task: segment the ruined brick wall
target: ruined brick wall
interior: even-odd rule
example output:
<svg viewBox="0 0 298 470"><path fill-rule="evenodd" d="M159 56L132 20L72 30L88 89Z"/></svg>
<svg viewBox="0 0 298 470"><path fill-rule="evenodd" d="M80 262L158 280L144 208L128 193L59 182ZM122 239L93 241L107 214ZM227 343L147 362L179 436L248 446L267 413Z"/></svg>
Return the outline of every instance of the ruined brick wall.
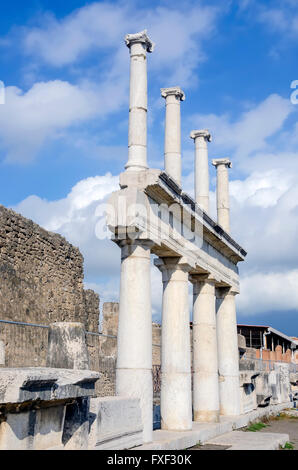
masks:
<svg viewBox="0 0 298 470"><path fill-rule="evenodd" d="M0 205L0 319L47 325L57 321L74 321L83 323L86 329L93 331L98 331L99 301L98 296L90 291L84 291L83 284L83 258L78 248L74 247L61 236L47 231L31 221L12 211Z"/></svg>
<svg viewBox="0 0 298 470"><path fill-rule="evenodd" d="M90 332L97 333L99 332L99 315L100 299L98 294L93 291L88 289L83 291L84 301L86 320L86 330Z"/></svg>

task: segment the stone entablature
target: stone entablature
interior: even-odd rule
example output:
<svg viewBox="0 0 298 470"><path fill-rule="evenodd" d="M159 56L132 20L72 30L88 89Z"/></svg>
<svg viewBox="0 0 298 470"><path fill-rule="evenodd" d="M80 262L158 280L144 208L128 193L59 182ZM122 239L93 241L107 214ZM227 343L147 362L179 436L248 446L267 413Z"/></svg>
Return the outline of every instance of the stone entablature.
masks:
<svg viewBox="0 0 298 470"><path fill-rule="evenodd" d="M150 169L143 171L121 173L120 178L120 191L114 193L109 201L113 210L109 213L108 224L110 229L115 235L114 241L123 239L129 230L138 232L138 237L154 241L151 252L159 256L181 256L185 258L191 267L191 273L210 273L216 278L218 286L230 286L239 291L239 283L237 262L242 261L247 253L207 215L197 206L191 198L175 187L175 182L159 170ZM170 211L179 211L179 207L183 211L184 227L190 235L195 237L194 243L175 230L175 222L173 222L173 228L169 228ZM125 198L127 217L124 221L124 212L119 213L118 209L121 203L121 198ZM159 211L163 211L162 217L158 216ZM179 215L176 223L179 227ZM143 206L144 212L139 210ZM193 233L194 227L198 229Z"/></svg>

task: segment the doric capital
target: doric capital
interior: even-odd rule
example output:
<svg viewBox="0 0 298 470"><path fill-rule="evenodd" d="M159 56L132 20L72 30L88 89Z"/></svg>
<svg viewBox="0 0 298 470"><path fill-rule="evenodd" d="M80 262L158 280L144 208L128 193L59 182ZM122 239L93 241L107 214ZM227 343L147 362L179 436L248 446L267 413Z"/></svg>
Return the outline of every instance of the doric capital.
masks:
<svg viewBox="0 0 298 470"><path fill-rule="evenodd" d="M184 101L185 99L185 95L181 88L179 87L170 87L168 88L162 88L161 91L161 95L163 98L167 98L167 96L173 95L181 99L179 100Z"/></svg>
<svg viewBox="0 0 298 470"><path fill-rule="evenodd" d="M190 272L191 268L187 261L184 257L165 257L161 258L154 259L154 264L162 273L163 282L167 282L171 280L174 281L180 281L182 280L186 282L188 281L188 273Z"/></svg>
<svg viewBox="0 0 298 470"><path fill-rule="evenodd" d="M140 43L145 44L147 52L152 53L154 50L155 45L150 39L147 34L147 30L145 30L138 33L132 34L127 34L125 37L125 41L126 45L130 48L131 44L136 43Z"/></svg>
<svg viewBox="0 0 298 470"><path fill-rule="evenodd" d="M212 165L216 167L218 167L220 165L224 165L228 167L228 168L232 168L232 162L227 158L223 158L221 159L216 159L212 160Z"/></svg>
<svg viewBox="0 0 298 470"><path fill-rule="evenodd" d="M217 298L223 299L228 296L235 296L239 294L239 288L233 287L218 287L216 290L216 294Z"/></svg>
<svg viewBox="0 0 298 470"><path fill-rule="evenodd" d="M210 130L204 129L202 130L195 130L191 131L190 136L190 138L195 140L197 138L201 137L205 138L208 142L211 142L212 141L212 137L209 131Z"/></svg>
<svg viewBox="0 0 298 470"><path fill-rule="evenodd" d="M215 275L209 274L192 273L189 277L189 281L194 284L199 283L214 283L214 285L219 281L216 277Z"/></svg>

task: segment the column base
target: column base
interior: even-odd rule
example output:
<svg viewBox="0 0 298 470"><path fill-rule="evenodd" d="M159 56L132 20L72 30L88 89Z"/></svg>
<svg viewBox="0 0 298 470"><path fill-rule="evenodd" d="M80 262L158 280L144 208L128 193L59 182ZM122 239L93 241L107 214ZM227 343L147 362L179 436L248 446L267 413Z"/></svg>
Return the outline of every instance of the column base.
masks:
<svg viewBox="0 0 298 470"><path fill-rule="evenodd" d="M219 410L213 410L215 411L209 410L206 410L202 411L194 411L194 421L197 422L214 422L216 423L220 421L220 414Z"/></svg>
<svg viewBox="0 0 298 470"><path fill-rule="evenodd" d="M227 416L236 416L240 414L240 390L239 375L235 376L223 376L221 381L219 382L220 398L220 415Z"/></svg>
<svg viewBox="0 0 298 470"><path fill-rule="evenodd" d="M153 394L152 371L148 369L116 369L116 395L125 397L138 398L140 399L140 405L142 413L143 431L143 442L146 443L151 442L153 438Z"/></svg>
<svg viewBox="0 0 298 470"><path fill-rule="evenodd" d="M161 401L161 427L163 430L180 431L184 431L192 429L191 389L191 378L190 373L177 373L165 374L162 374Z"/></svg>

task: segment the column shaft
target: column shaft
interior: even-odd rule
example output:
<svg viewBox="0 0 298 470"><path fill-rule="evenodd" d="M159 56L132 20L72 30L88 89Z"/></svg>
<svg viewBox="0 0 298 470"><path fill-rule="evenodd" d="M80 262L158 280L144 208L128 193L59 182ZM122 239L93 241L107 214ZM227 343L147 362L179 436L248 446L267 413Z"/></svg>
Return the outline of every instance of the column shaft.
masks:
<svg viewBox="0 0 298 470"><path fill-rule="evenodd" d="M193 138L195 142L195 200L205 212L209 213L209 174L208 151L208 142L211 142L211 136L208 130L200 130L196 131L191 131L191 138Z"/></svg>
<svg viewBox="0 0 298 470"><path fill-rule="evenodd" d="M129 121L129 149L128 162L126 166L126 170L132 170L136 171L143 170L148 168L147 161L147 56L146 52L152 52L154 47L147 35L145 30L143 32L132 35L127 35L125 40L127 45L130 49L130 98Z"/></svg>
<svg viewBox="0 0 298 470"><path fill-rule="evenodd" d="M122 246L122 253L119 314L117 362L116 375L116 395L140 398L144 429L143 434L144 442L152 442L153 418L153 397L152 374L152 324L151 301L150 260L150 253L151 243L142 241L123 241Z"/></svg>
<svg viewBox="0 0 298 470"><path fill-rule="evenodd" d="M213 164L217 169L217 218L218 222L223 228L226 232L230 233L230 209L229 186L229 180L228 169L231 168L231 162L227 159L220 159L216 160L213 160Z"/></svg>
<svg viewBox="0 0 298 470"><path fill-rule="evenodd" d="M165 170L181 187L181 170L182 166L181 161L181 119L180 102L184 100L185 96L182 90L177 87L162 89L162 95L166 100L165 134Z"/></svg>
<svg viewBox="0 0 298 470"><path fill-rule="evenodd" d="M219 398L218 363L215 306L216 301L215 294L215 285L213 280L209 280L201 281L200 277L190 276L193 283L194 304L193 315L193 397L194 421L213 422L219 422Z"/></svg>
<svg viewBox="0 0 298 470"><path fill-rule="evenodd" d="M173 259L167 259L157 260L156 264L163 273L163 294L162 317L161 374L161 413L162 429L169 430L190 430L192 426L191 383L190 329L189 324L188 283L188 267L185 265L181 265Z"/></svg>
<svg viewBox="0 0 298 470"><path fill-rule="evenodd" d="M218 356L220 380L219 382L220 402L220 413L223 415L236 415L240 414L239 364L238 342L236 312L235 299L236 293L228 289L222 288L217 291L217 326L218 348Z"/></svg>

